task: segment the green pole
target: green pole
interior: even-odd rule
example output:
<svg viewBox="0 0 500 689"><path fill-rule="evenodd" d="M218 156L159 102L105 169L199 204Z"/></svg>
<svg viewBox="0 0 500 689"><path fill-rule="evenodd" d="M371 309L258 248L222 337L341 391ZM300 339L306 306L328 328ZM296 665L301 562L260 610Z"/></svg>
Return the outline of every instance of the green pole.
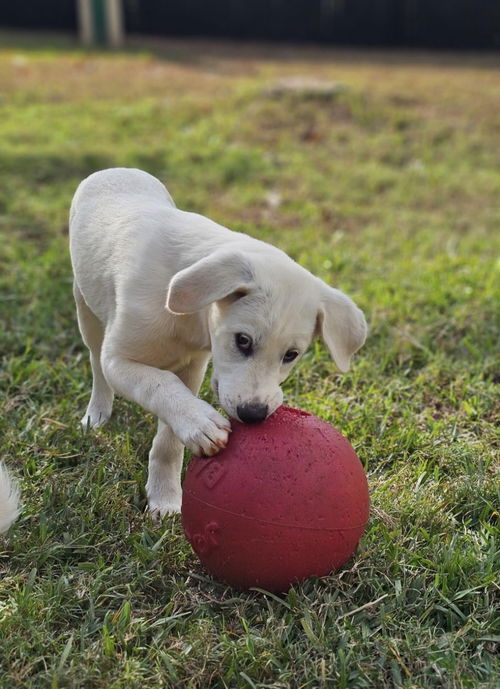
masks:
<svg viewBox="0 0 500 689"><path fill-rule="evenodd" d="M82 42L88 45L98 44L101 45L109 45L115 48L119 47L123 44L124 38L123 8L122 0L77 0L77 7L80 35Z"/></svg>
<svg viewBox="0 0 500 689"><path fill-rule="evenodd" d="M108 36L108 21L106 9L106 0L91 0L91 7L93 31L94 42L101 45L106 45Z"/></svg>

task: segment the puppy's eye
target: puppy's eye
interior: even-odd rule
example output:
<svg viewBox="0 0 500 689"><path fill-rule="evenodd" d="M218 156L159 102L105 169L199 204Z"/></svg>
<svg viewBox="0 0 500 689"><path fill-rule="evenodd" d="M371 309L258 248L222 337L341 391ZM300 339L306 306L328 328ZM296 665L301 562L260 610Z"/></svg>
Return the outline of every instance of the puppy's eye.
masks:
<svg viewBox="0 0 500 689"><path fill-rule="evenodd" d="M247 356L252 353L253 346L253 342L251 337L243 333L237 333L235 339L236 345L241 352Z"/></svg>
<svg viewBox="0 0 500 689"><path fill-rule="evenodd" d="M296 349L291 349L287 351L283 357L283 363L289 363L296 359L298 357L299 353Z"/></svg>

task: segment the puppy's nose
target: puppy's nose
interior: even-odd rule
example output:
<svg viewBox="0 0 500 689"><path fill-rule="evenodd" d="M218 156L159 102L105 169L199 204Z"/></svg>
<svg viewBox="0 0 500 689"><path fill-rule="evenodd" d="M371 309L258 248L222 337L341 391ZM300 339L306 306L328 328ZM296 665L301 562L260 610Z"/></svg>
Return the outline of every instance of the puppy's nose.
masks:
<svg viewBox="0 0 500 689"><path fill-rule="evenodd" d="M244 423L258 423L264 420L268 414L268 405L256 403L247 403L249 404L237 405L237 413L240 420Z"/></svg>

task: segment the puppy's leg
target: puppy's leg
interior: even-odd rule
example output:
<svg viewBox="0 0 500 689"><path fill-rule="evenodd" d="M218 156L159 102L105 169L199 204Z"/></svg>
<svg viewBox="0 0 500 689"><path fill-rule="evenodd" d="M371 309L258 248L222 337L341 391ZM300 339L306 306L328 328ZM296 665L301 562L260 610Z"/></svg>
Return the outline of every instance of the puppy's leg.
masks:
<svg viewBox="0 0 500 689"><path fill-rule="evenodd" d="M210 456L215 454L227 444L231 424L209 404L194 396L190 389L171 371L161 370L124 356L119 350L121 339L119 333L110 334L106 331L101 359L104 375L112 389L127 399L136 403L171 427L176 437L187 447L196 454Z"/></svg>
<svg viewBox="0 0 500 689"><path fill-rule="evenodd" d="M76 305L79 328L84 342L89 349L93 379L92 393L90 401L81 422L84 427L97 427L103 425L109 418L112 412L113 394L103 375L100 359L104 333L103 325L87 305L75 281L73 291Z"/></svg>
<svg viewBox="0 0 500 689"><path fill-rule="evenodd" d="M154 519L163 517L168 513L180 512L181 504L181 492L180 475L182 466L184 447L175 435L170 426L159 420L158 429L149 454L148 473L148 479L146 485L146 489L149 510Z"/></svg>
<svg viewBox="0 0 500 689"><path fill-rule="evenodd" d="M170 426L159 420L157 433L155 437L149 454L148 479L146 486L149 509L154 518L160 518L169 513L180 512L182 496L180 479L184 452L184 447L175 435ZM192 362L190 366L179 372L179 378L183 381L193 394L197 395L205 374L208 358L203 356Z"/></svg>

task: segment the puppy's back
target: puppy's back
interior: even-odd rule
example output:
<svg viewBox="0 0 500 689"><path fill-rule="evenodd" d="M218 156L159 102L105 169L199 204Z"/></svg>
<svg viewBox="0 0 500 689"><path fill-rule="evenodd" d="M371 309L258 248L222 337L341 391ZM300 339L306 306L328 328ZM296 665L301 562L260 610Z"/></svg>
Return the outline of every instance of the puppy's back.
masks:
<svg viewBox="0 0 500 689"><path fill-rule="evenodd" d="M71 259L76 282L86 302L97 316L105 323L115 312L117 286L132 273L143 249L146 235L156 232L158 225L169 212L176 212L174 202L163 184L154 177L140 170L124 168L113 168L94 173L80 183L71 205L69 226Z"/></svg>
<svg viewBox="0 0 500 689"><path fill-rule="evenodd" d="M144 199L156 200L176 208L173 200L166 188L157 178L141 170L133 168L110 168L93 173L81 182L74 196L70 212L70 225L76 213L89 204L95 207L103 203L108 206L110 201L127 199L130 201L138 197Z"/></svg>

